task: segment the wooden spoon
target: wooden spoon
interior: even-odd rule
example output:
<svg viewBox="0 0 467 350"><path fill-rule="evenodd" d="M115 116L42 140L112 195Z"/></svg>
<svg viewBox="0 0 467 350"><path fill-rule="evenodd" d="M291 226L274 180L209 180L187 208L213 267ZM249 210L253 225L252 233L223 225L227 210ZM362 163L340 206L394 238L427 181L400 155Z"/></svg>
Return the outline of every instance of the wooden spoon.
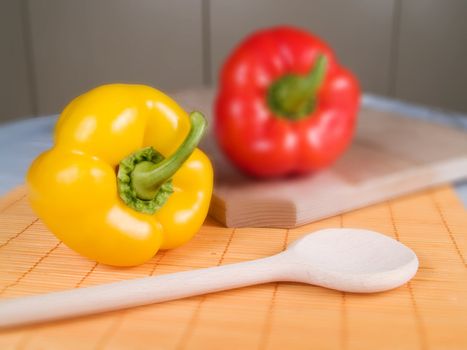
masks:
<svg viewBox="0 0 467 350"><path fill-rule="evenodd" d="M357 229L325 229L307 235L293 243L285 251L273 256L257 260L196 270L130 280L84 288L8 300L0 302L0 327L8 327L37 322L54 320L103 312L176 299L240 287L276 281L290 281L307 283L348 292L366 293L383 291L397 287L405 283L415 275L418 267L418 259L412 250L391 238L372 231Z"/></svg>

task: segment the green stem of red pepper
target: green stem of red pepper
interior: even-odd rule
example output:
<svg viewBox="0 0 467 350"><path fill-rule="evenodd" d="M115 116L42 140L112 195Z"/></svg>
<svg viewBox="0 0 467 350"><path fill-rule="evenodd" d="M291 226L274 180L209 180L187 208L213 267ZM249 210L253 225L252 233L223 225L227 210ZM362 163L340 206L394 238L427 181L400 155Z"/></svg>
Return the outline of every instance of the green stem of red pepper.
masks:
<svg viewBox="0 0 467 350"><path fill-rule="evenodd" d="M174 153L169 157L164 159L163 156L151 147L146 147L135 152L120 162L118 174L118 184L120 197L127 205L138 211L151 214L158 210L166 201L173 191L171 182L171 178L194 151L203 136L207 126L207 122L204 116L198 112L194 112L190 114L191 128L185 140Z"/></svg>
<svg viewBox="0 0 467 350"><path fill-rule="evenodd" d="M270 86L268 93L268 102L270 107L276 115L292 120L298 120L310 115L316 107L317 101L317 93L323 82L326 72L327 60L324 55L319 55L316 60L312 69L308 75L304 76L293 74L289 74L282 77Z"/></svg>

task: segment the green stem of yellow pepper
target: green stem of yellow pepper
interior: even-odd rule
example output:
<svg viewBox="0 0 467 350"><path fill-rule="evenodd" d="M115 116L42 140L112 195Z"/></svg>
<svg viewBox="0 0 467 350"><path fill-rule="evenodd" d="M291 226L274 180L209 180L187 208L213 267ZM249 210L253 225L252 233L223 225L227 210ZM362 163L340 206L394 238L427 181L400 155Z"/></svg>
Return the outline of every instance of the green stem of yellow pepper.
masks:
<svg viewBox="0 0 467 350"><path fill-rule="evenodd" d="M160 186L173 176L195 149L203 136L207 124L206 120L202 114L198 112L194 112L190 114L191 128L185 140L173 155L156 164L146 161L137 164L134 169L131 175L131 179L137 195L140 199L149 200L155 197Z"/></svg>
<svg viewBox="0 0 467 350"><path fill-rule="evenodd" d="M120 197L127 205L138 211L151 214L158 210L166 201L173 191L171 182L171 178L194 151L203 136L207 126L207 122L204 116L198 112L191 112L190 117L191 128L185 140L175 152L170 157L166 159L151 147L144 148L134 153L120 162L118 174L118 184Z"/></svg>

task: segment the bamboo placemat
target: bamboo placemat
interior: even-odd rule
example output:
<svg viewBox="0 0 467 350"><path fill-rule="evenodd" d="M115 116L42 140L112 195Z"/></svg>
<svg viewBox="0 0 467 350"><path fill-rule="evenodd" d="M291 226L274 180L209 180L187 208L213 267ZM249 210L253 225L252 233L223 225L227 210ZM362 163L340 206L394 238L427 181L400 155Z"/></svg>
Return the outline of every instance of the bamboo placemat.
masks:
<svg viewBox="0 0 467 350"><path fill-rule="evenodd" d="M144 349L445 349L467 349L467 213L450 186L405 197L327 219L294 229L223 228L209 218L198 235L188 244L178 249L157 254L150 262L135 268L114 268L94 263L77 255L55 239L30 210L23 187L16 189L0 202L0 298L8 298L92 285L131 278L168 273L259 258L281 251L288 244L307 232L328 227L360 227L376 230L400 240L416 252L420 260L420 270L409 284L387 293L364 295L337 292L318 287L293 283L273 283L83 318L0 332L0 349L52 349L56 348L79 349Z"/></svg>

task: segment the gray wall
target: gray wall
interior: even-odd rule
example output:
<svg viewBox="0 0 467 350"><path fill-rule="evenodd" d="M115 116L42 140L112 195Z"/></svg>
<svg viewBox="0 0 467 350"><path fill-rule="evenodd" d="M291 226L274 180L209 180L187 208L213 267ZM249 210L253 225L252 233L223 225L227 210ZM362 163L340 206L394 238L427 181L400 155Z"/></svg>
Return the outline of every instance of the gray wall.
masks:
<svg viewBox="0 0 467 350"><path fill-rule="evenodd" d="M452 110L467 111L467 1L461 0L229 0L0 0L0 121L59 112L71 98L99 84L111 82L136 82L145 83L170 91L181 88L215 84L220 66L232 47L245 35L258 28L280 24L294 24L308 29L321 36L333 46L341 61L356 73L366 91Z"/></svg>

